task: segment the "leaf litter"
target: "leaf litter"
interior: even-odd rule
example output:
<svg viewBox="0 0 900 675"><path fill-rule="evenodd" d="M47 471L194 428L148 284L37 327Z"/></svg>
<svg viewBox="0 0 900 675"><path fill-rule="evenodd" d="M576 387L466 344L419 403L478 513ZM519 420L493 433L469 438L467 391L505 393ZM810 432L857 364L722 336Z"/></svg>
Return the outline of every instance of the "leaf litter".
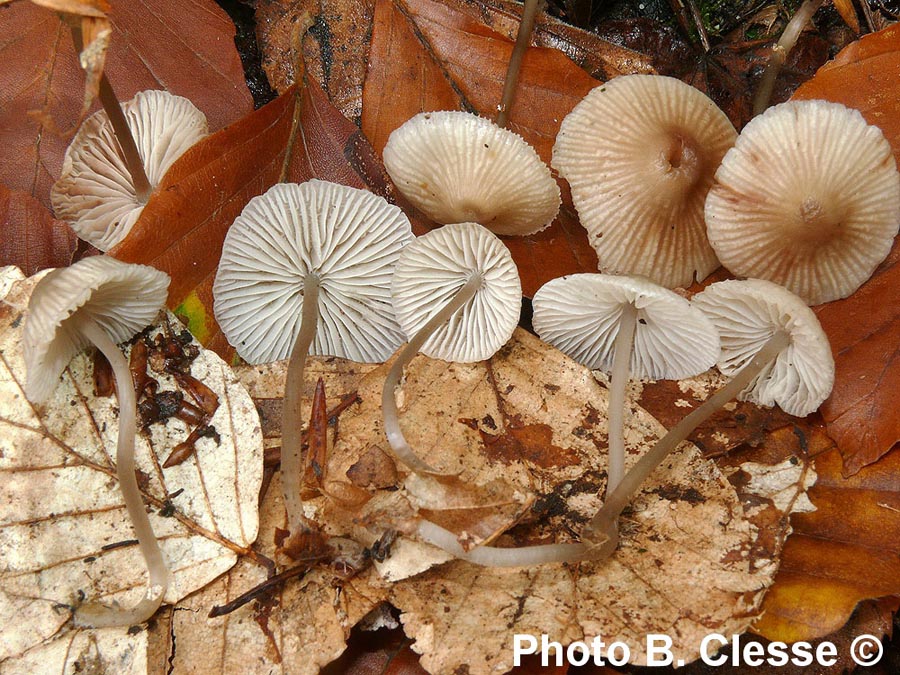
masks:
<svg viewBox="0 0 900 675"><path fill-rule="evenodd" d="M623 544L609 562L491 570L452 560L442 552L401 535L386 560L344 581L331 569L319 567L223 617L204 620L200 612L235 597L266 579L264 569L243 560L223 579L178 605L195 611L173 613L174 662L189 668L205 645L213 645L220 669L240 668L245 672L315 672L340 654L355 623L387 602L398 609L405 630L428 672L498 672L510 668L513 633L546 633L563 644L595 636L627 642L637 663L645 661L643 642L647 632L665 632L673 637L676 658L696 659L699 640L713 629L728 634L746 631L778 566L778 552L789 530L787 511L809 509L803 495L815 477L808 465L778 458L728 470L743 477L736 486L692 445L684 444L650 480L623 519ZM462 365L417 357L408 368L400 396L401 423L411 444L439 468L456 472L455 481L467 484L466 490L441 485L464 506L471 505L467 491L495 492L501 484L526 507L507 511L495 545L521 545L573 539L597 506L605 484L607 392L591 372L519 329L510 343L488 362ZM359 399L330 422L325 477L350 483L353 475L384 475L386 448L380 412L381 388L390 363L374 367L312 357L307 378L307 401L317 377L324 377L329 409L353 390ZM351 508L310 490L306 512L327 537L349 538L369 547L388 530L409 531L432 493L408 478L386 489L369 485L366 504ZM258 404L280 394L284 366L239 366L237 372ZM632 400L626 439L630 464L665 429ZM275 530L284 526L285 518L276 476L262 501L260 553L274 555ZM276 444L278 429L272 424L267 443ZM468 516L477 522L480 512L475 505ZM371 471L361 472L360 464L372 463Z"/></svg>
<svg viewBox="0 0 900 675"><path fill-rule="evenodd" d="M52 398L40 412L26 400L22 388L25 376L21 345L24 311L39 276L14 280L0 308L0 499L3 503L0 542L2 552L0 616L8 617L0 659L5 672L32 672L29 665L39 661L43 670L53 664L61 670L83 654L107 664L129 662L130 672L139 672L147 657L126 629L72 630L70 607L88 598L132 606L146 589L144 565L125 520L113 464L118 424L115 397L95 397L92 358L82 353L71 362ZM258 531L257 496L262 477L262 435L254 404L229 368L210 351L201 351L191 366L192 375L213 390L221 404L209 422L218 430L219 444L212 438L198 440L196 453L182 464L163 470L162 462L191 429L175 417L151 426L135 440L139 484L173 578L164 601L173 604L227 571L242 553L257 558L249 549ZM156 373L162 389L178 390L173 378ZM17 271L7 267L4 276L16 279Z"/></svg>

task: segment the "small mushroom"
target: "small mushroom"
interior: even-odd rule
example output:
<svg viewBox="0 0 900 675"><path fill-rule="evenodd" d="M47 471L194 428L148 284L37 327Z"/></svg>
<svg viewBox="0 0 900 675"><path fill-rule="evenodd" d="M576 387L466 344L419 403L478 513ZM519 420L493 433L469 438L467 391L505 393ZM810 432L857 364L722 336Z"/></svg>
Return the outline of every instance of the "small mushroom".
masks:
<svg viewBox="0 0 900 675"><path fill-rule="evenodd" d="M127 264L105 256L96 256L50 272L36 286L30 300L23 335L23 345L27 376L25 390L30 401L41 404L48 399L57 385L61 374L74 355L89 344L93 344L108 359L114 374L119 406L119 420L116 471L126 508L148 569L149 583L146 595L132 610L110 608L89 602L76 609L74 619L77 624L91 627L126 626L144 622L153 615L161 603L168 585L169 573L146 513L135 476L134 445L136 413L134 384L128 362L116 344L127 340L150 323L164 305L169 283L168 275L150 267Z"/></svg>
<svg viewBox="0 0 900 675"><path fill-rule="evenodd" d="M722 350L718 365L722 372L734 378L674 427L639 460L605 502L583 533L584 540L595 544L604 556L611 555L618 542L616 520L645 480L673 449L683 442L692 431L735 397L769 406L777 403L788 414L805 416L817 409L830 393L834 380L834 363L828 341L814 314L800 298L771 282L753 279L742 281L729 280L713 284L693 298L693 304L708 315L720 334Z"/></svg>
<svg viewBox="0 0 900 675"><path fill-rule="evenodd" d="M699 90L673 78L645 74L616 77L592 90L563 120L553 151L552 165L568 181L579 217L599 258L599 269L604 272L644 276L666 287L689 286L695 277L702 280L720 265L706 238L702 207L719 163L736 138L736 132L725 114Z"/></svg>
<svg viewBox="0 0 900 675"><path fill-rule="evenodd" d="M609 461L607 495L611 494L624 476L624 428L625 386L631 376L655 379L680 379L696 375L709 369L719 356L719 342L715 327L705 315L684 298L645 279L601 274L576 274L552 280L539 289L533 300L533 326L541 338L585 366L611 373L609 407Z"/></svg>
<svg viewBox="0 0 900 675"><path fill-rule="evenodd" d="M400 191L432 220L440 224L476 222L498 235L531 235L549 226L559 211L561 193L549 170L532 147L516 134L475 115L458 111L419 113L390 134L383 155L386 169Z"/></svg>
<svg viewBox="0 0 900 675"><path fill-rule="evenodd" d="M56 217L68 222L77 235L103 251L107 251L125 238L137 220L151 193L174 162L188 149L208 133L206 117L189 100L163 91L142 91L123 105L124 117L131 132L149 184L143 191L135 187L133 177L121 152L113 126L106 111L98 111L84 122L67 149L64 158L61 177L51 189L51 201Z"/></svg>
<svg viewBox="0 0 900 675"><path fill-rule="evenodd" d="M783 286L813 305L847 297L866 281L889 252L900 225L900 177L890 147L879 128L867 124L859 112L836 103L812 100L794 101L775 106L748 123L716 173L715 182L707 197L705 211L710 241L723 265L736 276L766 279Z"/></svg>
<svg viewBox="0 0 900 675"><path fill-rule="evenodd" d="M496 236L476 223L462 223L444 226L417 238L403 250L396 266L391 291L395 313L402 329L410 338L395 360L385 380L382 403L386 435L396 456L413 470L436 473L432 467L418 457L408 444L400 427L395 392L405 367L419 351L433 358L466 363L480 361L491 357L511 336L517 324L521 308L521 287L516 267L508 250Z"/></svg>
<svg viewBox="0 0 900 675"><path fill-rule="evenodd" d="M390 286L394 266L403 246L413 239L410 223L399 209L370 192L313 179L303 184L276 184L264 194L251 199L228 232L213 287L215 316L230 344L251 364L290 358L285 389L282 425L282 479L290 533L297 535L307 530L302 505L301 429L303 424L301 397L306 354L327 354L364 362L384 361L402 342L402 334L391 309Z"/></svg>

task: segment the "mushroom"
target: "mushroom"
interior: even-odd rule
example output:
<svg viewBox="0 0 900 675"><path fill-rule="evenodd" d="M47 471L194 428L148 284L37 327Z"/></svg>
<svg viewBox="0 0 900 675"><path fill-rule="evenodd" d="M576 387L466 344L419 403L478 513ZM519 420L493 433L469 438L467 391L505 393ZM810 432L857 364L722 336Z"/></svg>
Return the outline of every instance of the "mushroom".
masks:
<svg viewBox="0 0 900 675"><path fill-rule="evenodd" d="M834 381L834 363L828 341L814 314L800 298L771 282L753 279L742 281L729 280L713 284L693 298L693 304L708 315L720 334L722 349L718 364L720 371L734 377L699 407L690 413L651 448L628 473L602 506L582 535L584 540L592 542L607 556L614 551L618 541L616 520L644 481L672 450L680 444L696 428L735 397L767 406L777 404L788 414L802 416L810 414L828 397Z"/></svg>
<svg viewBox="0 0 900 675"><path fill-rule="evenodd" d="M607 495L611 494L623 477L625 460L624 433L625 386L631 375L654 379L680 379L704 372L714 364L719 355L719 342L716 330L708 318L684 298L645 279L601 274L576 274L552 280L539 289L533 299L533 327L541 338L585 366L611 373L609 405L609 459Z"/></svg>
<svg viewBox="0 0 900 675"><path fill-rule="evenodd" d="M390 286L393 269L402 247L413 239L409 221L399 209L370 192L314 179L302 184L279 184L249 201L228 232L213 287L215 315L228 341L250 364L289 358L282 421L282 479L290 532L297 534L307 531L302 505L301 430L302 426L301 397L306 354L327 354L359 361L383 361L402 343L402 334L391 309Z"/></svg>
<svg viewBox="0 0 900 675"><path fill-rule="evenodd" d="M531 235L549 226L560 208L560 191L548 169L531 146L516 134L475 115L458 111L419 113L391 133L383 153L385 167L400 191L418 208L438 224L476 222L498 235Z"/></svg>
<svg viewBox="0 0 900 675"><path fill-rule="evenodd" d="M433 358L468 363L490 358L511 337L519 318L522 294L517 269L508 250L496 236L474 222L447 225L417 238L403 250L397 263L391 287L391 295L397 319L410 341L398 354L385 380L382 399L385 433L396 456L413 470L436 473L432 467L418 457L408 444L400 427L395 392L405 367L419 351Z"/></svg>
<svg viewBox="0 0 900 675"><path fill-rule="evenodd" d="M706 237L702 208L719 162L735 141L736 133L728 118L713 102L695 88L673 78L650 75L628 75L614 78L594 89L564 118L553 151L552 165L570 184L574 205L598 255L600 271L644 276L668 288L690 285L695 277L702 280L719 265Z"/></svg>
<svg viewBox="0 0 900 675"><path fill-rule="evenodd" d="M76 608L74 618L76 624L93 627L124 626L140 623L150 618L159 607L167 589L169 574L146 513L135 476L134 443L136 420L135 390L128 363L116 343L127 340L150 323L165 303L169 280L166 274L150 267L127 264L105 256L95 256L50 272L36 285L30 300L23 335L23 347L27 374L25 392L30 401L40 404L48 399L57 385L59 377L73 356L88 344L93 344L110 362L115 377L119 411L119 420L116 471L126 508L148 569L149 583L145 597L132 609L124 610L88 603Z"/></svg>
<svg viewBox="0 0 900 675"><path fill-rule="evenodd" d="M105 109L91 115L80 128L65 153L61 176L51 189L51 201L56 217L68 221L78 236L105 252L126 237L137 220L152 191L159 183L169 168L184 152L208 133L206 118L189 100L163 91L142 91L124 105L124 118L133 135L139 157L126 159L121 153L119 139ZM128 166L136 161L145 168L148 184L137 187Z"/></svg>
<svg viewBox="0 0 900 675"><path fill-rule="evenodd" d="M812 305L850 296L872 273L889 252L900 225L900 177L889 145L879 128L867 124L859 112L836 103L812 100L787 102L773 107L749 122L724 159L707 198L705 211L710 242L725 267L735 275L766 279L784 286Z"/></svg>

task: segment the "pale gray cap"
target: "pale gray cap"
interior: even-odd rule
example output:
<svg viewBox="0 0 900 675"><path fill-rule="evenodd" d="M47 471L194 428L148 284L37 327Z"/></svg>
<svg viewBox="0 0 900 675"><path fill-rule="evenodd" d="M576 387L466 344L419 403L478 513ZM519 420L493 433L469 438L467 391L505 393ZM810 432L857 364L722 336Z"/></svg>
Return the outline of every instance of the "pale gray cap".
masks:
<svg viewBox="0 0 900 675"><path fill-rule="evenodd" d="M790 101L773 107L747 124L733 148L726 154L706 202L705 211L710 241L723 265L735 275L767 279L781 285L813 305L847 297L866 281L889 252L900 225L900 178L891 148L880 129L867 123L858 111L825 100Z"/></svg>
<svg viewBox="0 0 900 675"><path fill-rule="evenodd" d="M790 345L781 352L772 365L764 369L759 375L740 395L740 399L766 406L778 405L788 414L803 417L816 410L830 394L834 383L835 366L828 340L815 315L801 298L772 282L756 279L739 281L731 280L715 283L693 298L693 303L705 313L717 327L721 338L722 352L717 366L726 375L734 375L760 350L765 342L780 328L790 334Z"/></svg>
<svg viewBox="0 0 900 675"><path fill-rule="evenodd" d="M383 151L385 167L400 191L417 207L437 223L477 222L498 235L529 235L544 229L550 225L558 212L560 204L560 191L548 168L533 149L518 135L476 115L458 111L441 111L417 114L392 133Z"/></svg>
<svg viewBox="0 0 900 675"><path fill-rule="evenodd" d="M653 75L630 75L617 77L593 89L563 120L553 151L552 164L569 183L578 216L599 259L599 269L604 272L644 276L666 287L689 286L695 277L700 281L720 265L707 239L703 213L704 202L719 163L738 135L725 114L705 94L677 79Z"/></svg>
<svg viewBox="0 0 900 675"><path fill-rule="evenodd" d="M489 358L509 340L518 322L521 306L522 291L517 269L508 250L498 238L482 226L474 223L462 223L443 226L417 238L402 253L396 269L391 291L396 315L407 337L415 335L441 307L445 306L462 286L475 274L481 275L483 281L473 298L454 313L424 344L420 351L430 357L463 363L480 361Z"/></svg>
<svg viewBox="0 0 900 675"><path fill-rule="evenodd" d="M717 332L711 321L685 298L644 278L599 274L575 274L551 280L539 289L533 299L533 325L540 338L589 368L612 372L615 343L624 306L632 303L638 312L629 370L635 378L680 379L704 372L714 365L719 355L719 340Z"/></svg>
<svg viewBox="0 0 900 675"><path fill-rule="evenodd" d="M52 270L37 283L31 295L23 331L23 348L26 367L26 397L37 404L48 399L57 385L61 374L72 358L89 343L72 325L75 314L90 316L117 343L124 342L151 323L165 303L170 279L167 274L148 266L125 263L106 256L92 256L67 267Z"/></svg>
<svg viewBox="0 0 900 675"><path fill-rule="evenodd" d="M121 156L112 126L105 112L101 110L89 117L83 124L66 150L61 176L51 189L51 201L56 217L68 222L77 235L103 251L109 250L124 239L138 219L144 206L137 198L130 172ZM122 106L151 186L156 187L172 164L192 146L208 134L206 116L187 99L164 91L150 90L140 92Z"/></svg>
<svg viewBox="0 0 900 675"><path fill-rule="evenodd" d="M227 233L213 288L215 317L229 342L248 363L269 362L289 357L300 328L305 275L316 274L320 277L318 329L310 353L331 355L363 362L383 362L404 340L393 314L390 295L391 276L401 249L413 239L410 223L401 210L371 192L316 179L300 184L279 184L250 200Z"/></svg>

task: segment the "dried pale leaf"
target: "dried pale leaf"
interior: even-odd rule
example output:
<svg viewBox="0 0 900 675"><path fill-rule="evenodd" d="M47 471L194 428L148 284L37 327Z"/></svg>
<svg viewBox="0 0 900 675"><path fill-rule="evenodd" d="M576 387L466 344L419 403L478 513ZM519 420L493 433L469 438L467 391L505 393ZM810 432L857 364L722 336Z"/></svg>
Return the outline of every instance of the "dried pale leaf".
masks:
<svg viewBox="0 0 900 675"><path fill-rule="evenodd" d="M28 403L21 388L25 376L21 345L22 318L37 276L14 283L0 308L0 467L9 478L0 489L0 500L4 505L0 530L0 548L5 552L1 582L8 601L16 605L29 600L28 622L17 619L6 632L0 659L27 656L30 649L51 639L64 642L81 639L71 630L69 606L89 597L130 606L136 603L146 586L144 565L125 518L112 461L115 454L118 409L114 398L94 398L91 359L85 353L72 360L53 396L41 413ZM163 472L158 466L189 431L185 424L173 418L137 438L136 460L143 497L150 507L151 522L173 575L165 601L173 604L228 570L256 538L258 523L255 499L261 480L262 439L253 403L227 366L210 351L202 351L192 365L192 375L216 392L222 405L210 421L220 435L220 445L210 438L199 441L193 459ZM162 389L177 389L173 379L159 375Z"/></svg>
<svg viewBox="0 0 900 675"><path fill-rule="evenodd" d="M105 18L106 14L110 9L108 2L105 0L30 0L35 4L56 11L79 16L101 18Z"/></svg>

